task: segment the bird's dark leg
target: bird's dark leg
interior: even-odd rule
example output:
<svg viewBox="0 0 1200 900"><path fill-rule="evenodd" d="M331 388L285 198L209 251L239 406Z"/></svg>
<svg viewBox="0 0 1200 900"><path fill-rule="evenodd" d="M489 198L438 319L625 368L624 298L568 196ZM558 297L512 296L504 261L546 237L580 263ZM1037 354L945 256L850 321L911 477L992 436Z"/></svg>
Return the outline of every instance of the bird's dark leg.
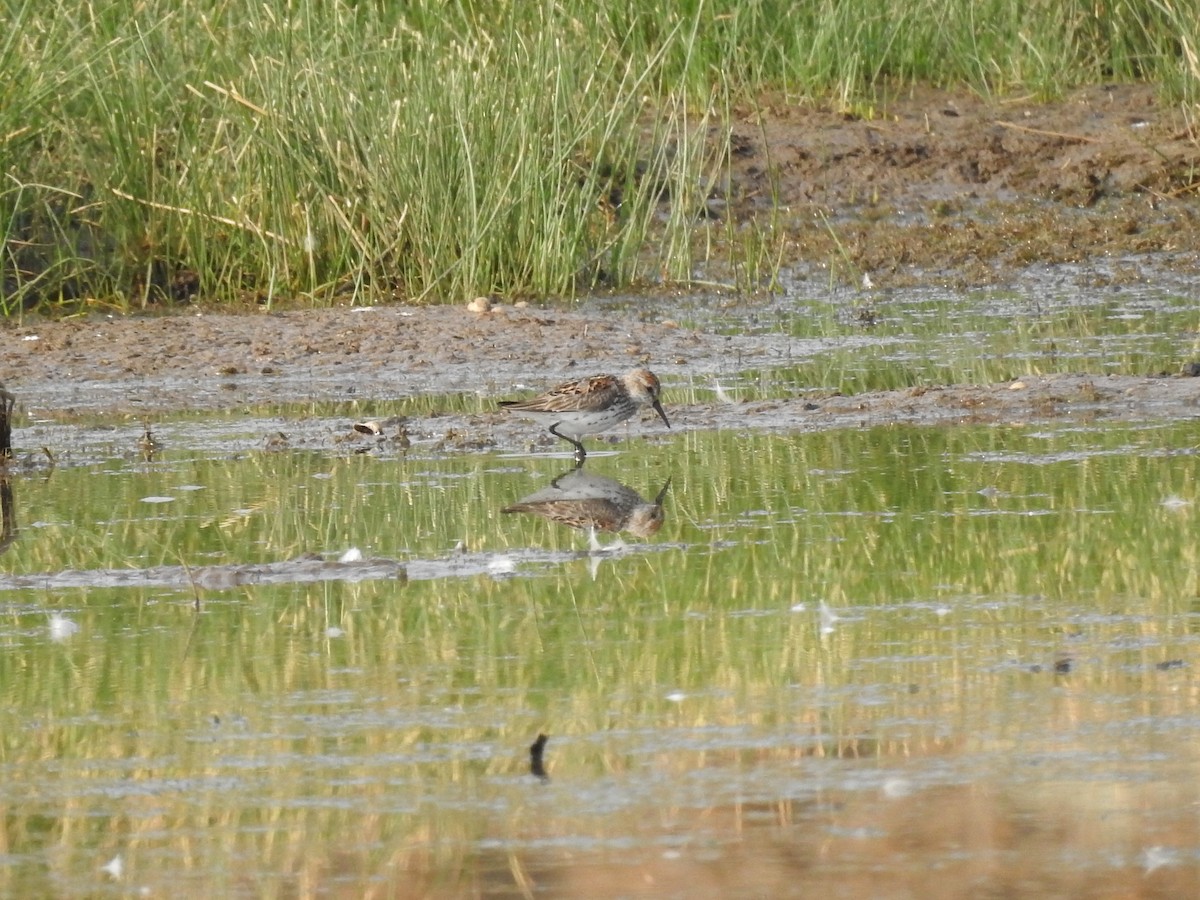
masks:
<svg viewBox="0 0 1200 900"><path fill-rule="evenodd" d="M582 465L586 457L586 451L582 443L558 431L557 427L559 423L556 423L548 428L550 433L561 439L565 440L572 444L575 450L575 460L578 465Z"/></svg>

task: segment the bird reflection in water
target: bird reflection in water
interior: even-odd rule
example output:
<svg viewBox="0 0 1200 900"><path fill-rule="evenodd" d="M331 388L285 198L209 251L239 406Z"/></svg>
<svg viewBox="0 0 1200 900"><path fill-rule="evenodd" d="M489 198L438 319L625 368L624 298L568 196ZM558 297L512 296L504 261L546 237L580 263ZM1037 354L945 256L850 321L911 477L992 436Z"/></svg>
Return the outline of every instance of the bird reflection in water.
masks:
<svg viewBox="0 0 1200 900"><path fill-rule="evenodd" d="M595 537L597 532L619 533L627 532L639 538L649 538L659 531L664 521L663 501L671 483L669 478L652 502L648 502L632 489L609 477L593 474L581 468L575 468L557 477L547 486L502 509L503 513L531 513L560 524L590 532L593 551L601 548Z"/></svg>

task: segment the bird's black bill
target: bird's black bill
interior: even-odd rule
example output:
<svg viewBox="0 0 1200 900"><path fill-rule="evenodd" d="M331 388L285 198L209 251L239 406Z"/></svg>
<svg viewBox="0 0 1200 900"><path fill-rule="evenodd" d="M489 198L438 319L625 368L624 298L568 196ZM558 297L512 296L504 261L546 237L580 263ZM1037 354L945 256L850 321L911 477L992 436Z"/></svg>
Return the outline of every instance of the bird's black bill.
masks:
<svg viewBox="0 0 1200 900"><path fill-rule="evenodd" d="M667 427L671 427L668 419L659 401L655 399L652 404L654 409Z"/></svg>
<svg viewBox="0 0 1200 900"><path fill-rule="evenodd" d="M671 478L669 477L655 498L654 503L657 507L661 505L671 485Z"/></svg>

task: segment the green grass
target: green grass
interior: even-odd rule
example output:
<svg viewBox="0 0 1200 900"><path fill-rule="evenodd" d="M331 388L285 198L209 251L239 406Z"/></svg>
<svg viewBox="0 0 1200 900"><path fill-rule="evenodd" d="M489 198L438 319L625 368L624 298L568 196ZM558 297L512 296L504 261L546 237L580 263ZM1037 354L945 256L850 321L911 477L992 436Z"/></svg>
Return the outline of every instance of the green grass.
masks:
<svg viewBox="0 0 1200 900"><path fill-rule="evenodd" d="M915 81L967 87L986 94L1022 91L1050 97L1083 82L1151 79L1169 100L1194 104L1200 85L1200 18L1194 0L1136 0L1108 3L912 1L884 6L865 0L803 4L776 2L467 2L353 3L124 0L54 5L6 0L0 18L0 315L80 301L128 308L192 297L227 303L453 301L492 291L509 297L562 295L649 282L690 283L713 245L719 243L730 282L746 290L770 283L780 264L783 239L772 222L713 222L698 215L722 180L731 110L772 92L861 106Z"/></svg>

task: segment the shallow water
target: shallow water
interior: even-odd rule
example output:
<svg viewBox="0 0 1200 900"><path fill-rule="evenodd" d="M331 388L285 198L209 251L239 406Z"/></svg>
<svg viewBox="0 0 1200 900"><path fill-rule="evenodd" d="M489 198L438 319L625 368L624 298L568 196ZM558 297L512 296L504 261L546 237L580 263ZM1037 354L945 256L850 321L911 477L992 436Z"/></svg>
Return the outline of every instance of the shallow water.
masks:
<svg viewBox="0 0 1200 900"><path fill-rule="evenodd" d="M0 626L5 826L0 891L10 895L351 896L599 896L862 895L1186 896L1200 880L1200 716L1193 668L1200 650L1195 422L1131 426L1074 423L1031 427L883 428L790 435L695 431L658 444L624 443L589 457L586 471L613 478L650 500L670 477L663 528L650 538L589 536L535 516L500 512L572 468L565 457L430 452L166 451L150 461L126 456L11 479L13 540L0 559ZM528 747L540 731L549 735L546 783L529 774ZM199 422L161 425L173 448Z"/></svg>
<svg viewBox="0 0 1200 900"><path fill-rule="evenodd" d="M784 283L785 290L770 302L731 300L722 305L703 297L691 306L686 300L672 299L673 316L685 324L732 335L758 334L764 341L760 354L731 356L721 382L739 399L775 398L840 391L850 394L923 385L996 383L1028 375L1069 373L1149 375L1180 372L1181 364L1200 358L1194 285L1167 274L1153 284L1122 281L1120 261L1077 268L1062 266L1026 271L1014 289L962 292L931 288L897 291ZM1093 288L1081 289L1079 281L1096 282Z"/></svg>

